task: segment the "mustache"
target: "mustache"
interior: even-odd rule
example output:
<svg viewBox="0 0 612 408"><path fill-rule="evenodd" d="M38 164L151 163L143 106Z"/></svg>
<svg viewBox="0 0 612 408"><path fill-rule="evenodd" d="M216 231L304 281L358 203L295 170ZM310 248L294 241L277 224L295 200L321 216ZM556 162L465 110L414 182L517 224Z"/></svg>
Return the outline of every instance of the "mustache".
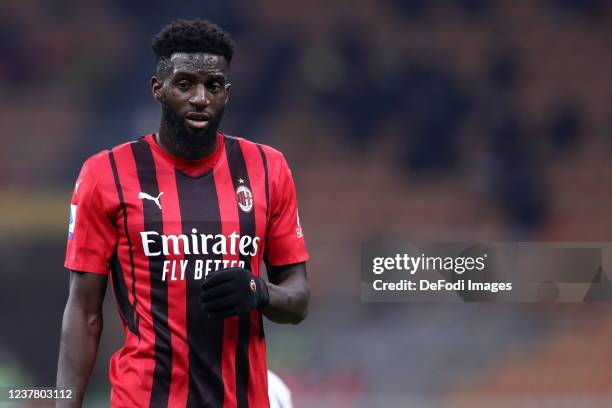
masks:
<svg viewBox="0 0 612 408"><path fill-rule="evenodd" d="M206 144L208 139L216 137L217 132L220 122L224 115L224 107L214 116L203 110L190 110L184 113L180 113L171 108L168 103L162 102L162 114L165 120L173 134L173 138L177 146L181 146L183 149L194 148L198 146ZM189 130L184 122L186 118L192 119L209 120L209 126L201 132L194 132Z"/></svg>

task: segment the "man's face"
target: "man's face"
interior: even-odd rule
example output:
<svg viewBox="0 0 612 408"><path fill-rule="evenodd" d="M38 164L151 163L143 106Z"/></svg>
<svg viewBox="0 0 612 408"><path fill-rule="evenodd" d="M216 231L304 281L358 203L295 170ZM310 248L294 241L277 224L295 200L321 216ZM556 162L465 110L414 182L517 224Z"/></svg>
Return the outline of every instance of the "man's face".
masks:
<svg viewBox="0 0 612 408"><path fill-rule="evenodd" d="M229 95L228 68L226 59L222 56L205 53L174 53L167 64L151 82L152 90L155 97L162 105L162 113L167 123L175 135L176 143L188 147L196 147L204 144L216 135Z"/></svg>

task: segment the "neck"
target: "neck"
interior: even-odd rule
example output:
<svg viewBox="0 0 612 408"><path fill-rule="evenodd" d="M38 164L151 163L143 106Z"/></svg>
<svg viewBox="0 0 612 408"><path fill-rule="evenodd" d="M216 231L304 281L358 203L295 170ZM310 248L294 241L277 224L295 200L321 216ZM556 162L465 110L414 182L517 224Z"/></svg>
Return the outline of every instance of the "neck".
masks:
<svg viewBox="0 0 612 408"><path fill-rule="evenodd" d="M171 155L182 159L193 160L201 159L211 155L215 150L217 146L217 138L216 131L209 134L202 135L202 142L198 144L181 142L178 138L175 131L162 119L160 125L159 132L155 136L158 145L165 151Z"/></svg>

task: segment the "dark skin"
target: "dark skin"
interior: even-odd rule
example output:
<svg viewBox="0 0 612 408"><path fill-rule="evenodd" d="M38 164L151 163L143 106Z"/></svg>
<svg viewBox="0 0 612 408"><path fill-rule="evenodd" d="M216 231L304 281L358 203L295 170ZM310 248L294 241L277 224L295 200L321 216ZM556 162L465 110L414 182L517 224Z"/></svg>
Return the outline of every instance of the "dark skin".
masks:
<svg viewBox="0 0 612 408"><path fill-rule="evenodd" d="M158 71L157 75L151 78L151 88L153 96L162 106L162 113L157 141L162 148L174 156L186 159L199 159L210 155L216 147L216 133L229 97L228 65L224 57L205 53L175 53Z"/></svg>
<svg viewBox="0 0 612 408"><path fill-rule="evenodd" d="M64 313L60 346L57 379L57 389L72 389L72 399L56 399L56 407L82 407L85 391L96 360L100 337L103 326L102 306L107 284L107 276L71 271L69 296Z"/></svg>
<svg viewBox="0 0 612 408"><path fill-rule="evenodd" d="M215 151L217 130L229 98L228 65L224 57L205 53L175 53L150 81L153 97L163 106L159 131L156 137L158 144L171 155L185 159L202 159ZM107 276L71 271L70 278L70 291L63 318L57 379L57 387L63 389L69 388L73 390L73 400L57 400L56 407L81 407L88 381L94 366L103 325L102 307L107 284ZM267 267L269 281L267 285L271 303L262 309L263 314L272 322L297 324L307 316L310 293L305 262L288 265Z"/></svg>

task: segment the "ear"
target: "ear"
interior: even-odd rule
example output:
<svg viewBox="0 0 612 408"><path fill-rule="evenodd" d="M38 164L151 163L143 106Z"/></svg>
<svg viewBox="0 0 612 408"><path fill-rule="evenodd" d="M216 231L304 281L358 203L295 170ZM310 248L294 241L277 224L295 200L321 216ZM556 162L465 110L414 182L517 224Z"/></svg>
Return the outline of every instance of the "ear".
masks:
<svg viewBox="0 0 612 408"><path fill-rule="evenodd" d="M162 96L163 81L157 77L153 76L150 81L150 85L152 93L154 99L159 102L161 100Z"/></svg>
<svg viewBox="0 0 612 408"><path fill-rule="evenodd" d="M226 95L225 99L225 103L226 105L229 99L230 95L230 93L231 83L228 82L225 86Z"/></svg>

